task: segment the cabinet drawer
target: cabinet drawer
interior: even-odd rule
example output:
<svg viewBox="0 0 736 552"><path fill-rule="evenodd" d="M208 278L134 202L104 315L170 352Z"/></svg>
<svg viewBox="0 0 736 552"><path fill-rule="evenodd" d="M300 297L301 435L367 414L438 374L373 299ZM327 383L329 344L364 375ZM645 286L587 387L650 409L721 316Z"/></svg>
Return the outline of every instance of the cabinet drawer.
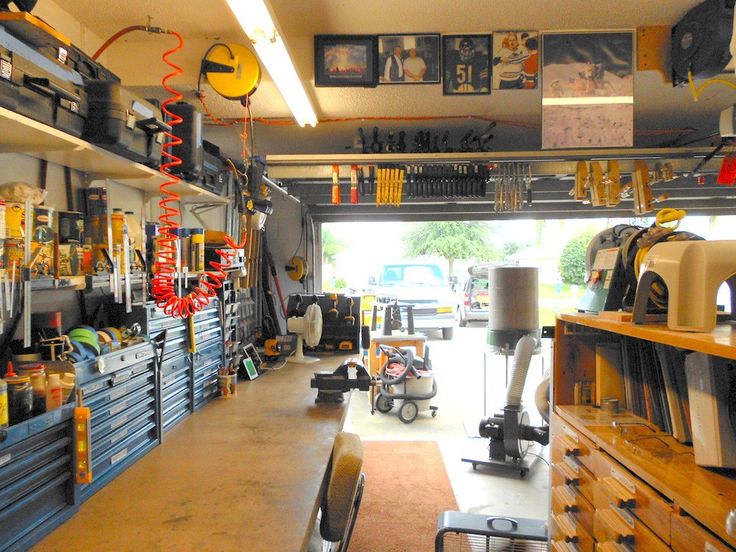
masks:
<svg viewBox="0 0 736 552"><path fill-rule="evenodd" d="M568 542L557 540L551 540L551 552L578 552L580 549L576 544Z"/></svg>
<svg viewBox="0 0 736 552"><path fill-rule="evenodd" d="M672 526L671 539L672 549L677 552L728 552L734 549L723 542L688 516L673 514L672 519Z"/></svg>
<svg viewBox="0 0 736 552"><path fill-rule="evenodd" d="M190 366L189 355L185 352L181 352L176 356L165 360L161 365L161 375L165 378L171 375L175 375L177 372L186 371Z"/></svg>
<svg viewBox="0 0 736 552"><path fill-rule="evenodd" d="M91 436L92 454L96 454L98 450L98 443L103 441L110 434L119 432L120 428L127 426L138 417L143 416L147 418L155 416L155 398L152 396L146 396L141 400L127 407L113 416L109 416L105 419L92 426Z"/></svg>
<svg viewBox="0 0 736 552"><path fill-rule="evenodd" d="M596 543L595 552L630 552L630 549L625 545L617 543L610 541L606 541L608 542Z"/></svg>
<svg viewBox="0 0 736 552"><path fill-rule="evenodd" d="M218 342L222 343L222 328L218 325L205 331L200 334L196 334L196 342L198 351L209 346L214 343Z"/></svg>
<svg viewBox="0 0 736 552"><path fill-rule="evenodd" d="M143 411L135 412L135 416L131 414L124 424L119 425L116 429L108 434L92 443L92 449L93 465L100 459L109 458L112 449L122 442L143 429L153 427L152 416Z"/></svg>
<svg viewBox="0 0 736 552"><path fill-rule="evenodd" d="M223 354L223 343L218 339L203 346L198 347L198 351L193 354L193 365L195 370L216 360L220 360Z"/></svg>
<svg viewBox="0 0 736 552"><path fill-rule="evenodd" d="M197 336L198 340L201 335L210 330L214 328L220 328L221 326L219 316L217 316L195 322L194 327L195 336Z"/></svg>
<svg viewBox="0 0 736 552"><path fill-rule="evenodd" d="M561 449L564 456L569 456L573 457L593 474L597 474L596 456L594 454L597 450L592 441L580 434L573 428L566 423L557 418L557 430L553 440L553 446Z"/></svg>
<svg viewBox="0 0 736 552"><path fill-rule="evenodd" d="M570 514L551 515L551 538L562 542L575 544L580 552L594 552L594 541L591 535L587 533L583 527Z"/></svg>
<svg viewBox="0 0 736 552"><path fill-rule="evenodd" d="M669 546L661 540L645 525L623 509L596 509L594 516L594 537L599 542L610 542L627 545L635 552L664 552L670 550Z"/></svg>
<svg viewBox="0 0 736 552"><path fill-rule="evenodd" d="M626 509L642 521L665 542L670 543L670 526L673 509L670 504L663 499L650 487L609 456L601 451L595 451L600 468L596 491L597 497L595 503L607 508L607 504L613 504L617 507Z"/></svg>
<svg viewBox="0 0 736 552"><path fill-rule="evenodd" d="M168 375L165 380L162 381L162 389L161 393L162 401L166 402L171 396L179 394L183 389L185 390L189 389L190 383L190 375L188 371L185 371Z"/></svg>
<svg viewBox="0 0 736 552"><path fill-rule="evenodd" d="M132 393L127 394L119 399L106 404L102 407L92 410L91 419L91 432L93 441L100 434L105 432L107 426L115 427L125 422L115 422L114 420L118 419L122 416L130 414L133 410L137 410L142 408L154 411L155 393L153 382Z"/></svg>
<svg viewBox="0 0 736 552"><path fill-rule="evenodd" d="M579 521L588 533L593 534L593 518L594 506L586 499L572 488L566 485L552 486L551 493L552 510L553 514L560 514L569 513Z"/></svg>
<svg viewBox="0 0 736 552"><path fill-rule="evenodd" d="M555 450L551 450L551 458L554 467L562 473L565 484L569 485L577 489L589 502L594 503L594 490L595 478L591 472L586 468L578 463L573 457L567 456L559 458L559 448L556 455Z"/></svg>

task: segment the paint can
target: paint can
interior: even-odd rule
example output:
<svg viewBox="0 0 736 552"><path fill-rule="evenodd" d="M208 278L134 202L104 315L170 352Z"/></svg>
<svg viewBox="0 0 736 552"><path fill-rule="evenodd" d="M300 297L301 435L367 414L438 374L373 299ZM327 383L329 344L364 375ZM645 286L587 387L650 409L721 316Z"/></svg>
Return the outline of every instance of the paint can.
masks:
<svg viewBox="0 0 736 552"><path fill-rule="evenodd" d="M73 211L60 211L58 214L59 236L59 244L66 244L73 243L77 244L82 243L84 230L84 219L82 213Z"/></svg>
<svg viewBox="0 0 736 552"><path fill-rule="evenodd" d="M5 215L5 230L6 238L11 239L23 239L24 235L25 221L25 209L23 204L10 202L6 204Z"/></svg>

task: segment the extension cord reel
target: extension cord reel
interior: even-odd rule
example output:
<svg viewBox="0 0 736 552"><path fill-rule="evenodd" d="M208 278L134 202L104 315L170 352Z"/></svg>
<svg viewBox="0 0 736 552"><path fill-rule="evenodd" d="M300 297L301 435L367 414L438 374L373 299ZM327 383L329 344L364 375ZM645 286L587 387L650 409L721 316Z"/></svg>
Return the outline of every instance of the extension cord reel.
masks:
<svg viewBox="0 0 736 552"><path fill-rule="evenodd" d="M254 53L243 45L233 43L219 45L211 50L202 62L202 71L211 87L224 98L234 100L241 100L254 92L260 83L261 75L260 65Z"/></svg>

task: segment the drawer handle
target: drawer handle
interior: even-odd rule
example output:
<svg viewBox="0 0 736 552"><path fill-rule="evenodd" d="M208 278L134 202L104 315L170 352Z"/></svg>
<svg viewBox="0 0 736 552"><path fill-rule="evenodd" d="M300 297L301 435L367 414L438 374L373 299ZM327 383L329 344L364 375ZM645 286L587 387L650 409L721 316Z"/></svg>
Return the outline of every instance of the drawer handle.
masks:
<svg viewBox="0 0 736 552"><path fill-rule="evenodd" d="M554 520L560 529L564 537L565 542L571 542L575 543L578 542L577 530L576 525L570 518L569 514L563 514L561 515L554 516Z"/></svg>
<svg viewBox="0 0 736 552"><path fill-rule="evenodd" d="M576 486L580 484L579 476L573 472L572 468L570 468L565 462L561 463L555 464L562 473L566 485L571 485Z"/></svg>
<svg viewBox="0 0 736 552"><path fill-rule="evenodd" d="M617 480L612 477L607 477L600 480L601 489L609 498L613 500L617 507L622 508L627 508L631 509L636 507L636 496Z"/></svg>
<svg viewBox="0 0 736 552"><path fill-rule="evenodd" d="M627 544L634 545L634 535L628 526L622 530L618 529L622 527L622 523L613 511L608 509L603 510L598 510L597 512L600 518L613 534L613 540L618 543L623 544Z"/></svg>
<svg viewBox="0 0 736 552"><path fill-rule="evenodd" d="M559 438L564 448L564 456L580 456L580 448L578 444L574 442L571 438L566 435L561 435Z"/></svg>
<svg viewBox="0 0 736 552"><path fill-rule="evenodd" d="M552 492L553 494L553 500L559 503L563 508L564 512L576 513L579 510L574 492L567 487L558 486L553 488Z"/></svg>

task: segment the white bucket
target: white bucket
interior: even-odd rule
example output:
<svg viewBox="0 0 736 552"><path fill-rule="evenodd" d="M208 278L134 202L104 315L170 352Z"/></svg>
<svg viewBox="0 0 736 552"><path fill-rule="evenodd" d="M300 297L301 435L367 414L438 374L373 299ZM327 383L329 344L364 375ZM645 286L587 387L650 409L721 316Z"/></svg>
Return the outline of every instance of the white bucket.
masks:
<svg viewBox="0 0 736 552"><path fill-rule="evenodd" d="M427 374L418 379L416 378L407 378L406 383L406 395L427 395L432 392L434 379L432 374ZM424 400L414 400L418 408L418 412L424 412L430 409L431 398ZM394 393L404 393L402 384L398 386L394 386Z"/></svg>

